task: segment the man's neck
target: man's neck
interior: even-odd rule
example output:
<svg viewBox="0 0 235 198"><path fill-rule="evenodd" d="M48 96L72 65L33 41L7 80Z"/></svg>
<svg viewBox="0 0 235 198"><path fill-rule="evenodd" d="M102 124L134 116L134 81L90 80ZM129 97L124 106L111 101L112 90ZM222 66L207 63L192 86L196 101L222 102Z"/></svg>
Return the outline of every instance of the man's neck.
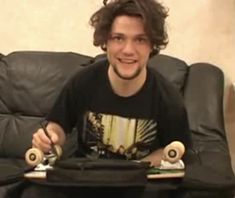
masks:
<svg viewBox="0 0 235 198"><path fill-rule="evenodd" d="M136 77L135 78L130 80L126 80L121 78L115 74L111 67L109 67L108 73L108 77L112 88L115 93L116 94L122 97L129 97L137 93L143 86L147 77L147 72L146 68Z"/></svg>

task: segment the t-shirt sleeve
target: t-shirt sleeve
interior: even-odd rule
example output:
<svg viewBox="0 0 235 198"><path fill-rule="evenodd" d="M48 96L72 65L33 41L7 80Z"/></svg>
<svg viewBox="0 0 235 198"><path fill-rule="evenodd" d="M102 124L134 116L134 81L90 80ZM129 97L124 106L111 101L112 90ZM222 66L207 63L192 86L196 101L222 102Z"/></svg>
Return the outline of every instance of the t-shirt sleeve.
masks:
<svg viewBox="0 0 235 198"><path fill-rule="evenodd" d="M173 141L180 141L184 144L186 148L191 148L192 145L191 134L188 121L187 112L184 103L183 98L180 94L178 90L170 84L166 83L163 88L162 92L160 104L159 124L158 128L159 132L160 144L163 147L172 142Z"/></svg>
<svg viewBox="0 0 235 198"><path fill-rule="evenodd" d="M80 93L76 76L73 77L73 78L68 81L68 82L63 88L55 102L52 108L46 117L46 120L55 122L61 126L64 129L65 133L69 133L75 125L76 124L78 111L82 111L79 107L82 101L83 100L78 98L82 98L82 93Z"/></svg>

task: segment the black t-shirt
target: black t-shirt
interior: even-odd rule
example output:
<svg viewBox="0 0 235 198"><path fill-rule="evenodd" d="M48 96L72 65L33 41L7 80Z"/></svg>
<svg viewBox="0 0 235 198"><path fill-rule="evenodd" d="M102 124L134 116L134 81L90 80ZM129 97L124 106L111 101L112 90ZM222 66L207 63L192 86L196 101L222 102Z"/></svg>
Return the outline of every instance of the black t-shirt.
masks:
<svg viewBox="0 0 235 198"><path fill-rule="evenodd" d="M108 61L103 60L86 67L72 78L62 91L50 113L49 113L46 120L57 122L68 134L76 126L78 133L78 152L83 153L95 153L105 157L110 156L123 156L132 159L139 159L147 155L158 148L163 147L175 140L182 141L187 148L191 143L187 117L182 98L178 91L161 75L152 69L147 68L147 78L142 88L135 94L129 97L123 97L119 96L113 92L108 77Z"/></svg>

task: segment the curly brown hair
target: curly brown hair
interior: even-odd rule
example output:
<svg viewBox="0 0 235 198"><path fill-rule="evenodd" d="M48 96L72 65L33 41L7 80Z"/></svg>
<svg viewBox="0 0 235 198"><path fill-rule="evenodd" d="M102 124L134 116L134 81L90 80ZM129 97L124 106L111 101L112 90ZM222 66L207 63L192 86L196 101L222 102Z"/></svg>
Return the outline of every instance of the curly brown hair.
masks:
<svg viewBox="0 0 235 198"><path fill-rule="evenodd" d="M112 24L115 18L120 15L137 16L142 18L144 23L145 29L147 35L150 40L153 50L151 55L158 54L161 49L165 48L168 42L168 36L166 30L165 24L165 20L168 15L168 10L161 4L154 0L113 0L107 4L107 0L104 0L104 6L102 7L91 16L90 21L90 25L95 28L93 42L94 46L100 46L106 52L106 45L111 29Z"/></svg>

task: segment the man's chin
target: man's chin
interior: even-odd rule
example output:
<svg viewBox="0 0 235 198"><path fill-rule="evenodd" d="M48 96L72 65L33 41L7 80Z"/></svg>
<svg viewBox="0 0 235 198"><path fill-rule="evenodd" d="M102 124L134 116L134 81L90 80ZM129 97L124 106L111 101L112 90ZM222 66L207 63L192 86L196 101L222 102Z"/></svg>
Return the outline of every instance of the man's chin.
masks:
<svg viewBox="0 0 235 198"><path fill-rule="evenodd" d="M134 70L133 68L128 71L129 70L124 68L122 71L122 69L118 69L118 67L113 67L114 73L120 78L124 80L130 80L134 79L139 75L141 71L138 69Z"/></svg>

